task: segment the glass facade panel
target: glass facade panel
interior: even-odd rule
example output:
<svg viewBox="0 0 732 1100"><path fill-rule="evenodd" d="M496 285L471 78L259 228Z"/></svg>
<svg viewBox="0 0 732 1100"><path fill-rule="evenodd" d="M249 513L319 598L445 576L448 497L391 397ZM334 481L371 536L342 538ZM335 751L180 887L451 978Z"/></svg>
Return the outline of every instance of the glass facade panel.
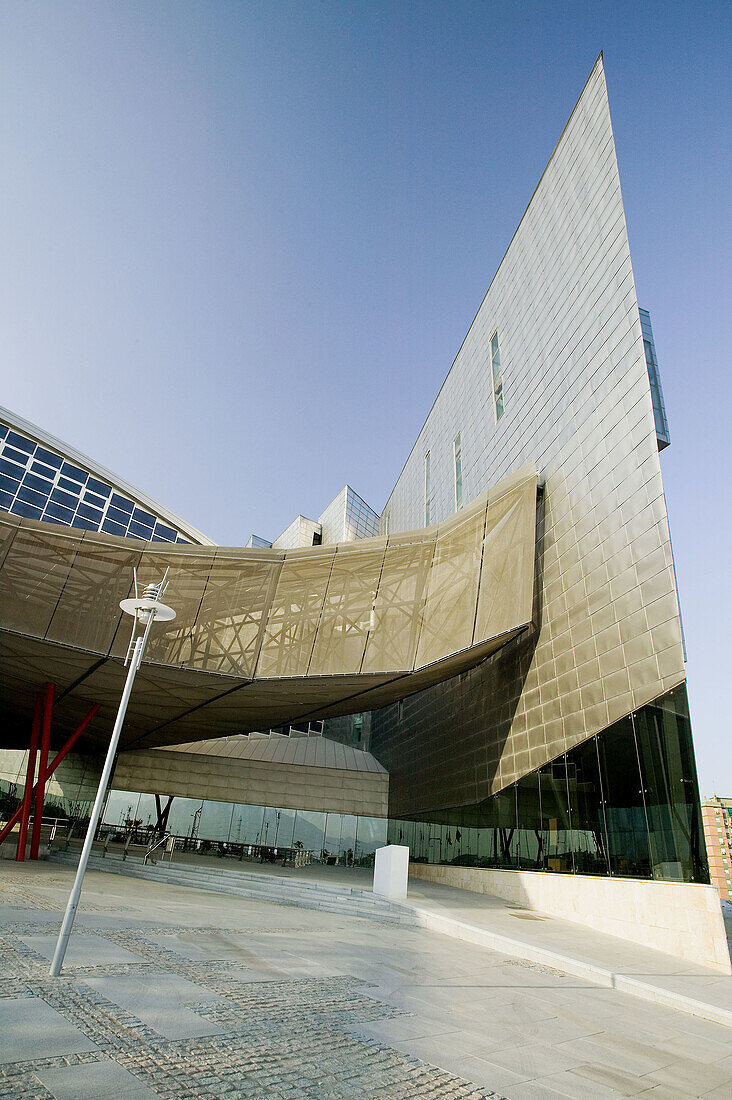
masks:
<svg viewBox="0 0 732 1100"><path fill-rule="evenodd" d="M599 874L607 874L610 870L602 783L600 773L597 738L593 737L575 748L568 756L568 779L572 812L576 830L575 841L575 869L579 872Z"/></svg>
<svg viewBox="0 0 732 1100"><path fill-rule="evenodd" d="M63 476L81 484L85 484L89 475L83 471L68 462L64 462L61 468L61 472Z"/></svg>
<svg viewBox="0 0 732 1100"><path fill-rule="evenodd" d="M50 502L45 507L44 518L51 517L70 524L73 514L73 510L61 504Z"/></svg>
<svg viewBox="0 0 732 1100"><path fill-rule="evenodd" d="M167 830L187 845L208 847L212 844L259 845L281 849L299 849L311 853L313 860L327 859L343 864L372 863L375 850L387 842L387 819L206 800L174 796L168 813ZM131 826L145 833L153 828L157 820L155 795L114 789L109 792L103 815L103 824L124 829ZM62 798L51 811L85 820L90 813L91 803ZM0 802L10 814L19 804L22 786L0 779ZM453 845L460 844L461 831L452 829ZM161 809L167 804L167 795L161 794ZM415 831L414 823L409 823L411 840ZM246 851L237 850L233 855L248 855Z"/></svg>
<svg viewBox="0 0 732 1100"><path fill-rule="evenodd" d="M541 788L539 772L535 772L521 778L515 787L517 804L517 838L518 866L523 869L544 869L546 835L543 825L541 806Z"/></svg>
<svg viewBox="0 0 732 1100"><path fill-rule="evenodd" d="M542 830L544 834L545 869L560 872L573 872L575 868L573 845L573 839L566 756L562 756L539 770L539 778L541 798Z"/></svg>
<svg viewBox="0 0 732 1100"><path fill-rule="evenodd" d="M187 542L175 529L161 522L151 513L137 506L131 501L112 491L112 486L89 474L64 458L4 425L0 440L0 509L28 518L40 519L89 531L101 530L124 537L152 539L154 527L156 541ZM70 510L63 513L57 506Z"/></svg>
<svg viewBox="0 0 732 1100"><path fill-rule="evenodd" d="M28 455L7 444L4 451L7 459L24 467L28 459Z"/></svg>
<svg viewBox="0 0 732 1100"><path fill-rule="evenodd" d="M229 803L209 801L205 801L198 822L198 836L215 841L226 842L230 837L233 813L233 805ZM175 798L172 804L175 805Z"/></svg>
<svg viewBox="0 0 732 1100"><path fill-rule="evenodd" d="M35 474L29 474L25 474L24 485L29 487L47 496L51 488L51 484L49 480L40 477Z"/></svg>
<svg viewBox="0 0 732 1100"><path fill-rule="evenodd" d="M0 473L0 488L9 495L10 499L15 496L19 487L20 483L18 480L4 473Z"/></svg>
<svg viewBox="0 0 732 1100"><path fill-rule="evenodd" d="M72 510L75 509L78 504L78 498L71 494L60 488L56 488L50 495L50 501L66 506Z"/></svg>
<svg viewBox="0 0 732 1100"><path fill-rule="evenodd" d="M598 740L599 756L606 815L608 842L608 857L612 873L628 877L650 877L651 860L645 808L632 718L630 716L617 723L613 728L611 737L604 733Z"/></svg>
<svg viewBox="0 0 732 1100"><path fill-rule="evenodd" d="M22 478L24 472L24 468L6 458L0 459L0 470L6 474L13 478L13 480L19 483Z"/></svg>
<svg viewBox="0 0 732 1100"><path fill-rule="evenodd" d="M111 504L129 516L133 511L134 507L133 502L115 493L112 493L111 500Z"/></svg>
<svg viewBox="0 0 732 1100"><path fill-rule="evenodd" d="M342 815L337 813L329 813L325 815L325 827L323 847L322 852L323 858L332 857L337 857L340 850L340 846L342 830Z"/></svg>
<svg viewBox="0 0 732 1100"><path fill-rule="evenodd" d="M18 490L18 499L35 506L42 510L46 502L46 497L41 493L25 484Z"/></svg>
<svg viewBox="0 0 732 1100"><path fill-rule="evenodd" d="M671 692L480 803L421 816L419 820L389 820L389 842L409 845L414 861L566 873L599 874L707 883L708 877L685 685Z"/></svg>
<svg viewBox="0 0 732 1100"><path fill-rule="evenodd" d="M7 437L7 445L15 447L26 453L32 454L35 449L35 443L23 436L11 430Z"/></svg>
<svg viewBox="0 0 732 1100"><path fill-rule="evenodd" d="M497 422L503 414L504 408L502 377L502 371L497 331L492 335L490 347L491 353L491 366L493 389L495 417Z"/></svg>
<svg viewBox="0 0 732 1100"><path fill-rule="evenodd" d="M650 386L658 448L661 450L670 444L669 427L665 407L650 317L648 311L639 308L645 358Z"/></svg>
<svg viewBox="0 0 732 1100"><path fill-rule="evenodd" d="M424 527L430 526L431 518L431 485L430 452L425 453L424 464Z"/></svg>
<svg viewBox="0 0 732 1100"><path fill-rule="evenodd" d="M461 510L463 502L462 469L462 449L460 432L454 439L454 469L455 491L455 506L456 510Z"/></svg>
<svg viewBox="0 0 732 1100"><path fill-rule="evenodd" d="M95 478L90 476L90 477L87 483L87 489L105 498L109 497L111 492L111 488Z"/></svg>
<svg viewBox="0 0 732 1100"><path fill-rule="evenodd" d="M705 850L699 802L696 796L697 781L686 692L682 685L655 703L641 709L634 717L635 729L647 815L653 878L698 881L697 868L704 863Z"/></svg>
<svg viewBox="0 0 732 1100"><path fill-rule="evenodd" d="M15 514L23 517L35 519L40 519L42 513L41 508L37 506L16 498L12 506L11 511Z"/></svg>

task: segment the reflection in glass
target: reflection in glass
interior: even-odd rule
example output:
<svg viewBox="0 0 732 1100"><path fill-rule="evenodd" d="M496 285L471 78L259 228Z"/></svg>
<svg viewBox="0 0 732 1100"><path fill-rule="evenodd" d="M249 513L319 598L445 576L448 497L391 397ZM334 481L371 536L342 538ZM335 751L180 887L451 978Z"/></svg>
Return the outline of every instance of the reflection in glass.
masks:
<svg viewBox="0 0 732 1100"><path fill-rule="evenodd" d="M705 883L709 881L685 685L681 686L614 725L483 802L422 815L420 820L389 820L389 842L409 845L414 861L509 869L540 869L563 873L601 874Z"/></svg>
<svg viewBox="0 0 732 1100"><path fill-rule="evenodd" d="M653 874L654 878L687 881L707 881L705 850L686 692L682 685L654 703L641 709L634 718L637 743L645 800Z"/></svg>

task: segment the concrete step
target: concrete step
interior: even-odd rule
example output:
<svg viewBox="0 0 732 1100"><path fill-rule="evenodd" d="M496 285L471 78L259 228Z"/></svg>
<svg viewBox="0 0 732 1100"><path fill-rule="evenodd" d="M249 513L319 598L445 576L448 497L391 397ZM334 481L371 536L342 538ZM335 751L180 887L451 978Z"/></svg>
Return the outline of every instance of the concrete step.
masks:
<svg viewBox="0 0 732 1100"><path fill-rule="evenodd" d="M332 894L339 897L361 897L369 892L343 884L312 883L304 879L277 876L273 874L265 874L228 867L224 865L207 867L195 864L182 863L175 861L170 863L165 859L159 858L154 862L148 861L147 868L174 869L183 871L190 876L214 877L218 880L234 882L238 884L249 882L258 885L265 881L273 883L273 887L284 887L321 894ZM118 862L131 865L144 863L139 855L128 855L126 859L118 852L110 852L104 857L98 852L94 852L92 859L102 859L106 863ZM58 856L64 853L62 849L57 851ZM69 856L73 856L73 850L69 850Z"/></svg>
<svg viewBox="0 0 732 1100"><path fill-rule="evenodd" d="M90 857L88 869L132 877L146 878L154 881L280 903L294 907L313 909L392 923L415 925L416 919L411 910L396 903L375 896L367 891L338 884L317 883L229 869L177 863L144 864L140 856L128 856L124 861L120 855L108 853L105 857L95 851ZM63 865L77 866L79 850L60 850L51 853L49 861Z"/></svg>

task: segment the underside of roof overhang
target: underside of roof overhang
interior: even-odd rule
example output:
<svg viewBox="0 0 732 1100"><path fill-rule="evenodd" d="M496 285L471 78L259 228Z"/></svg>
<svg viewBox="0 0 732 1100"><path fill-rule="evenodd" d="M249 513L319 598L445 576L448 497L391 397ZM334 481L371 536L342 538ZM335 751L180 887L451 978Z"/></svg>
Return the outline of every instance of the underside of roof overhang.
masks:
<svg viewBox="0 0 732 1100"><path fill-rule="evenodd" d="M307 550L278 551L142 543L0 515L0 659L2 666L3 745L25 745L35 697L46 681L57 685L53 727L57 743L70 733L93 703L102 705L81 746L98 751L108 739L125 679L123 663L131 625L118 606L132 591L134 568L145 585L169 569L166 599L178 613L174 622L155 627L130 703L119 748L150 748L266 729L309 718L322 718L378 708L475 666L532 623L537 477L534 468L523 468L441 525L414 532Z"/></svg>

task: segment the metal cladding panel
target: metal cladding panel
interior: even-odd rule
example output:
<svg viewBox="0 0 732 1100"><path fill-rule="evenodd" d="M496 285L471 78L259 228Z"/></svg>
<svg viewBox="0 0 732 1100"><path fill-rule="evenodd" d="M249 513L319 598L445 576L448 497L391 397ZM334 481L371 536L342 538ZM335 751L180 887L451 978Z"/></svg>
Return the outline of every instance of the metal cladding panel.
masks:
<svg viewBox="0 0 732 1100"><path fill-rule="evenodd" d="M167 556L155 553L151 548L144 554L144 566L138 570L138 579L141 586L160 580L166 572L170 591L176 592L176 609L177 617L171 630L158 630L151 636L146 653L146 661L172 665L195 665L196 630L190 626L197 623L212 564L212 553L201 554L200 547L176 547L174 552ZM120 644L127 644L126 632L122 630L114 652L121 656Z"/></svg>
<svg viewBox="0 0 732 1100"><path fill-rule="evenodd" d="M531 472L521 471L513 478L507 479L490 497L487 510L473 644L500 636L513 629L518 618L527 623L532 620L533 606L536 511L536 490L535 471L530 467Z"/></svg>
<svg viewBox="0 0 732 1100"><path fill-rule="evenodd" d="M201 759L209 757L217 758L274 761L281 763L334 768L351 771L383 774L385 770L369 752L335 742L325 737L300 737L274 735L258 737L246 737L238 736L215 739L203 742L178 744L160 750L171 753L184 752L194 754Z"/></svg>
<svg viewBox="0 0 732 1100"><path fill-rule="evenodd" d="M414 668L429 574L434 554L437 532L435 527L412 537L389 538L376 598L373 605L373 626L368 635L362 667L364 673Z"/></svg>
<svg viewBox="0 0 732 1100"><path fill-rule="evenodd" d="M59 538L54 530L28 529L2 521L12 540L5 556L0 577L0 612L4 629L26 632L37 637L45 637L59 600L66 584L81 538L69 532Z"/></svg>
<svg viewBox="0 0 732 1100"><path fill-rule="evenodd" d="M253 557L251 552L237 554L235 550L216 550L215 557L203 557L189 551L184 555L178 555L169 572L170 592L175 593L177 623L149 647L148 659L168 664L178 664L247 679L252 678L261 646L264 628L282 562L272 555L264 559ZM145 556L145 567L140 577L145 581L162 576L170 559L156 560L152 554Z"/></svg>
<svg viewBox="0 0 732 1100"><path fill-rule="evenodd" d="M485 507L460 516L460 521L449 525L448 530L438 535L422 615L422 625L416 658L416 667L423 667L444 656L446 640L449 651L456 652L470 647L473 640L485 521Z"/></svg>
<svg viewBox="0 0 732 1100"><path fill-rule="evenodd" d="M424 455L431 452L431 514L440 521L454 510L453 439L461 434L463 499L470 500L530 460L545 482L543 512L537 534L535 616L539 628L461 678L448 681L373 715L371 747L391 773L391 814L396 817L480 801L684 681L685 673L679 614L651 398L602 64L599 58L384 510L381 524L392 532L413 527L424 511ZM505 411L498 421L494 412L490 347L495 332L500 346ZM479 619L501 587L482 578Z"/></svg>
<svg viewBox="0 0 732 1100"><path fill-rule="evenodd" d="M80 541L73 562L46 635L47 639L93 652L108 653L112 645L123 617L118 602L128 595L132 570L140 563L141 551L132 544L111 543L101 535L89 534ZM125 631L125 640L119 644L126 647L129 637Z"/></svg>
<svg viewBox="0 0 732 1100"><path fill-rule="evenodd" d="M287 552L268 617L257 667L257 676L264 677L306 676L314 646L316 634L322 614L325 597L335 552L333 548L326 551L291 551Z"/></svg>
<svg viewBox="0 0 732 1100"><path fill-rule="evenodd" d="M387 540L369 540L369 545L376 544L373 550L349 550L339 545L334 558L316 639L308 669L309 675L356 673L361 671L365 648L371 624L371 614L383 569Z"/></svg>
<svg viewBox="0 0 732 1100"><path fill-rule="evenodd" d="M253 562L230 550L217 552L196 622L196 640L192 662L195 666L210 668L213 662L218 665L217 671L253 678L262 643L265 625L282 565L281 561L267 559L259 562Z"/></svg>
<svg viewBox="0 0 732 1100"><path fill-rule="evenodd" d="M359 772L336 767L284 763L273 760L239 759L209 757L203 758L184 749L179 750L137 751L120 753L112 782L117 789L258 805L266 805L308 811L345 812L370 817L386 817L388 807L388 775L384 772Z"/></svg>

